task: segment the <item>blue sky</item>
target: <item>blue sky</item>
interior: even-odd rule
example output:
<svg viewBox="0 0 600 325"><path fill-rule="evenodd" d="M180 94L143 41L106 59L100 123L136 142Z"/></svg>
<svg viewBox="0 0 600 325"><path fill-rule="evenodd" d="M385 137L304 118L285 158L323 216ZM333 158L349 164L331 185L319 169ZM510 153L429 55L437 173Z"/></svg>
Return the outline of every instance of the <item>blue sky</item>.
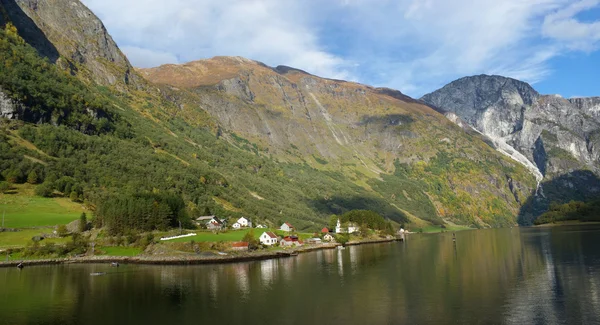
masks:
<svg viewBox="0 0 600 325"><path fill-rule="evenodd" d="M600 96L600 0L206 0L83 0L103 21L116 42L127 55L135 67L150 67L168 63L182 63L219 55L242 56L263 62L271 66L286 65L305 70L319 76L356 81L370 85L394 88L414 97L419 97L463 76L479 74L499 74L530 82L540 93L573 96Z"/></svg>

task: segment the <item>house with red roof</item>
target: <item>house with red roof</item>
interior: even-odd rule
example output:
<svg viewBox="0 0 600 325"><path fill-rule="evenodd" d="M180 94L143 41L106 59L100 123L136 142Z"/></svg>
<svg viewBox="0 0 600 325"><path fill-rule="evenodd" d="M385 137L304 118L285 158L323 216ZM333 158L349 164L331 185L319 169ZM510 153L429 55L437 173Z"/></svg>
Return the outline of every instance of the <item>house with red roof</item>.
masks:
<svg viewBox="0 0 600 325"><path fill-rule="evenodd" d="M321 233L322 233L326 234L330 232L329 228L325 227L323 229L322 227Z"/></svg>
<svg viewBox="0 0 600 325"><path fill-rule="evenodd" d="M287 247L298 246L302 246L303 244L303 242L296 236L285 236L279 242L281 247Z"/></svg>
<svg viewBox="0 0 600 325"><path fill-rule="evenodd" d="M272 232L263 232L259 238L260 243L266 245L270 246L276 244L278 240L278 236Z"/></svg>
<svg viewBox="0 0 600 325"><path fill-rule="evenodd" d="M285 224L284 222L280 228L280 230L287 232L290 232L295 230L295 228L289 223L285 222Z"/></svg>
<svg viewBox="0 0 600 325"><path fill-rule="evenodd" d="M232 250L241 251L246 251L248 250L249 244L248 242L233 242L231 245Z"/></svg>

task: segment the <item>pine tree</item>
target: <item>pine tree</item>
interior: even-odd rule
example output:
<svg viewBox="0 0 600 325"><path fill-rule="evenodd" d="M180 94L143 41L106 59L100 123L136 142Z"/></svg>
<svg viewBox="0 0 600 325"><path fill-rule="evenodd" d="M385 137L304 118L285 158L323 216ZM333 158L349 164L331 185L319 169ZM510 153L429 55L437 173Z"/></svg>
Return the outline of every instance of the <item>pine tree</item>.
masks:
<svg viewBox="0 0 600 325"><path fill-rule="evenodd" d="M87 218L85 213L82 213L79 220L79 232L83 232L87 230Z"/></svg>
<svg viewBox="0 0 600 325"><path fill-rule="evenodd" d="M27 179L27 183L32 184L37 184L39 179L38 175L35 171L31 171L28 175Z"/></svg>

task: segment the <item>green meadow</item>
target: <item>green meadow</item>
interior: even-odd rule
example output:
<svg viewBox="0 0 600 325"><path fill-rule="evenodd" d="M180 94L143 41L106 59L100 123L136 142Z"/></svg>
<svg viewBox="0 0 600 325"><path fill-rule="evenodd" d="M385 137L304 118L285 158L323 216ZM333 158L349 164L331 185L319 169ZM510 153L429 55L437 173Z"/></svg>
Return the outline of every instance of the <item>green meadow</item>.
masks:
<svg viewBox="0 0 600 325"><path fill-rule="evenodd" d="M102 247L99 249L105 253L102 255L113 256L134 256L139 255L142 251L142 249L137 247L110 246L112 247Z"/></svg>
<svg viewBox="0 0 600 325"><path fill-rule="evenodd" d="M195 231L196 236L185 237L166 241L167 242L188 242L192 241L199 242L209 242L232 241L240 241L245 236L249 229L241 229L243 230L238 230L216 233L211 232L207 231ZM285 236L289 234L280 230L266 229L254 228L254 237L258 240L261 234L266 231L271 231L280 236ZM299 233L298 236L303 239L312 237L312 233Z"/></svg>
<svg viewBox="0 0 600 325"><path fill-rule="evenodd" d="M55 230L52 228L37 228L35 229L23 229L19 231L13 232L0 232L0 249L23 247L30 243L31 243L32 237L41 235L46 234L50 234ZM46 238L40 242L40 244L51 243L59 244L63 244L70 240L70 238Z"/></svg>
<svg viewBox="0 0 600 325"><path fill-rule="evenodd" d="M19 186L19 193L11 194L0 194L0 219L4 213L4 228L26 228L35 227L54 226L62 224L66 224L78 219L83 211L82 205L71 201L66 198L46 198L34 196L27 186Z"/></svg>

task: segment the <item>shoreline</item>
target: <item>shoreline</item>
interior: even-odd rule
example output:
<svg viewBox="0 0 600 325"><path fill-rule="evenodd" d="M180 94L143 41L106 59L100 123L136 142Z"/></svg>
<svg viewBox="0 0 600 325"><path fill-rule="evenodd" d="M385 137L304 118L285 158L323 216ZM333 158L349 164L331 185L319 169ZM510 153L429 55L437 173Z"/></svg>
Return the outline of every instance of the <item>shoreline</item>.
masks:
<svg viewBox="0 0 600 325"><path fill-rule="evenodd" d="M338 243L329 243L316 246L304 246L294 249L270 251L268 252L249 252L242 255L208 256L191 255L175 256L109 256L103 255L97 256L71 257L47 259L22 260L23 266L53 265L64 264L96 264L117 262L124 264L157 265L189 265L212 264L226 264L240 262L257 261L271 259L291 257L290 253L299 253L299 254L328 249L334 249L342 245ZM394 238L390 239L386 238L380 239L370 239L363 241L354 241L346 243L346 246L392 242L398 240ZM1 261L0 268L7 267L15 267L22 261Z"/></svg>
<svg viewBox="0 0 600 325"><path fill-rule="evenodd" d="M547 223L536 225L531 226L535 228L538 227L554 227L563 226L584 225L595 225L600 224L600 221L591 221L571 220L565 220L567 221L562 221L551 223Z"/></svg>

